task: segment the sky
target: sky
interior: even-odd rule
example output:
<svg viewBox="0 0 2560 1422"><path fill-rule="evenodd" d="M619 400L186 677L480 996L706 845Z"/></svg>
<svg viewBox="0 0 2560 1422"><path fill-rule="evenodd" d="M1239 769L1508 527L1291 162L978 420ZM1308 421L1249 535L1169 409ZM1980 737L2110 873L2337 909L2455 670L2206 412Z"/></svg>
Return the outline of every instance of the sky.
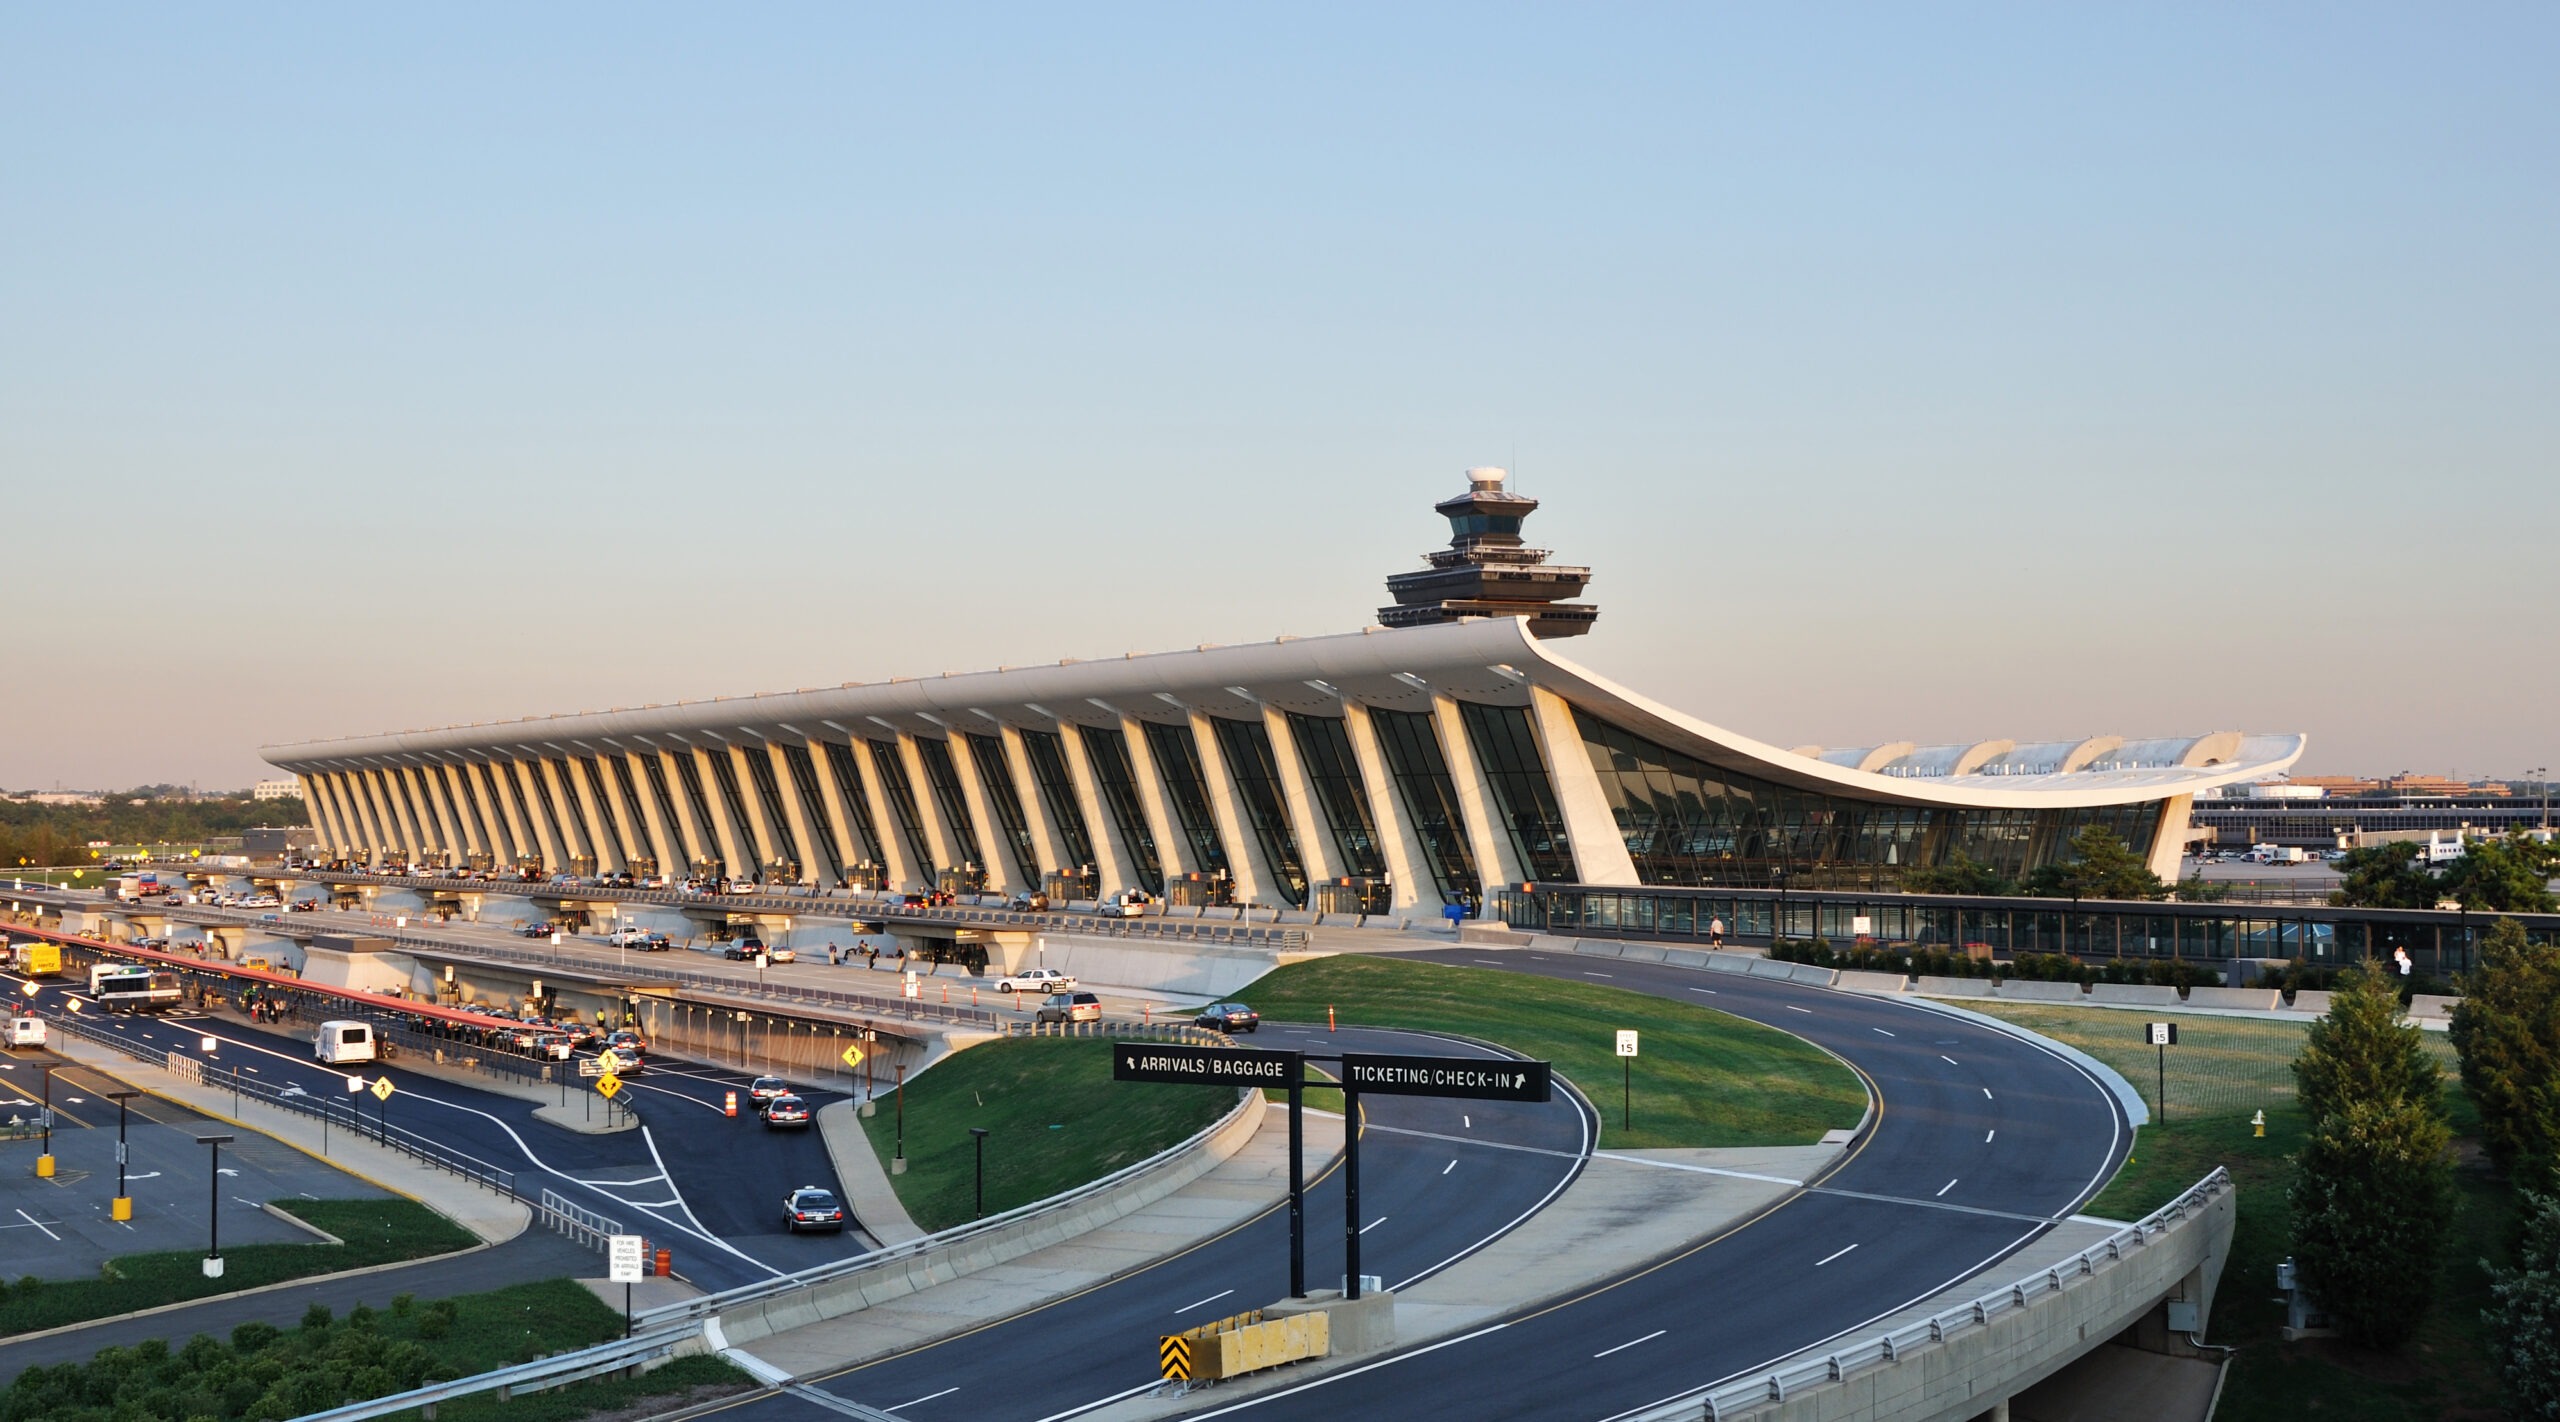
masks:
<svg viewBox="0 0 2560 1422"><path fill-rule="evenodd" d="M2306 772L2510 774L2559 761L2560 110L2549 94L2560 12L2546 6L1131 7L71 7L0 3L0 615L17 673L0 699L0 786L244 785L265 743L1358 628L1445 531L1428 507L1489 463L1543 502L1532 540L1594 570L1599 629L1558 651L1710 722L1783 745L2299 730Z"/></svg>

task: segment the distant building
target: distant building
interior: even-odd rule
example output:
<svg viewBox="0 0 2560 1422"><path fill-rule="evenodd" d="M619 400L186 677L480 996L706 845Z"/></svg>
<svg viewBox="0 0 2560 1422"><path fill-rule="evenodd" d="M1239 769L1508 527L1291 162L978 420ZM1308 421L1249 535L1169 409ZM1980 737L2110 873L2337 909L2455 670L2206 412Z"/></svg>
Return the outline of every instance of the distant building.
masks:
<svg viewBox="0 0 2560 1422"><path fill-rule="evenodd" d="M104 804L104 797L100 794L88 792L53 791L39 791L20 796L10 797L24 803L55 806L97 806Z"/></svg>
<svg viewBox="0 0 2560 1422"><path fill-rule="evenodd" d="M293 776L259 780L252 788L252 798L256 800L268 800L298 798L303 794L300 781Z"/></svg>

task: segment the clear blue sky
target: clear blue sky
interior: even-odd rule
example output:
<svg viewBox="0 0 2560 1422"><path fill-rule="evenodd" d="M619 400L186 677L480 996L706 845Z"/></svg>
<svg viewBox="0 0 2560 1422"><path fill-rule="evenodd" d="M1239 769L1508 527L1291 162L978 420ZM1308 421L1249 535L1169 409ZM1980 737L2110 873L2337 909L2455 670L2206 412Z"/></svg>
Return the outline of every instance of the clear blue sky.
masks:
<svg viewBox="0 0 2560 1422"><path fill-rule="evenodd" d="M1596 568L1601 631L1562 650L1712 721L1786 744L2255 729L2311 733L2310 770L2501 772L2560 760L2560 480L2560 110L2550 88L2560 17L2550 6L1501 8L693 7L137 8L0 8L0 467L12 680L0 718L0 786L246 783L261 742L1359 627L1439 530L1428 509L1471 463L1516 464L1543 543Z"/></svg>

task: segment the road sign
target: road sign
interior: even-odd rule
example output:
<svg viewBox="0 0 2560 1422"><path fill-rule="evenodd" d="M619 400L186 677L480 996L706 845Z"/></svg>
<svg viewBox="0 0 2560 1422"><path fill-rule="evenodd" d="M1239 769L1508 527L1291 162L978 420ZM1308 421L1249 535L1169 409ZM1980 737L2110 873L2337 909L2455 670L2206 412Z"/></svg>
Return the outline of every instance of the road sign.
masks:
<svg viewBox="0 0 2560 1422"><path fill-rule="evenodd" d="M581 1077L597 1077L603 1075L606 1069L602 1061L594 1059L581 1059L577 1064L578 1072Z"/></svg>
<svg viewBox="0 0 2560 1422"><path fill-rule="evenodd" d="M1632 1058L1639 1055L1639 1033L1634 1030L1618 1030L1615 1035L1615 1054L1620 1057Z"/></svg>
<svg viewBox="0 0 2560 1422"><path fill-rule="evenodd" d="M619 1072L624 1064L618 1054L609 1048L599 1053L596 1060L602 1073L610 1074Z"/></svg>
<svg viewBox="0 0 2560 1422"><path fill-rule="evenodd" d="M1160 1337L1160 1362L1162 1379L1169 1381L1188 1381L1192 1374L1192 1343L1188 1337L1181 1335L1166 1335Z"/></svg>
<svg viewBox="0 0 2560 1422"><path fill-rule="evenodd" d="M1286 1085L1300 1078L1301 1053L1290 1051L1145 1043L1114 1042L1113 1047L1113 1077L1115 1081L1184 1084Z"/></svg>
<svg viewBox="0 0 2560 1422"><path fill-rule="evenodd" d="M359 1074L350 1074L345 1079L346 1090L350 1094L356 1094L364 1091L367 1084L365 1079Z"/></svg>
<svg viewBox="0 0 2560 1422"><path fill-rule="evenodd" d="M1549 1062L1345 1053L1341 1059L1343 1084L1367 1093L1539 1102L1551 1099L1551 1066Z"/></svg>
<svg viewBox="0 0 2560 1422"><path fill-rule="evenodd" d="M2161 1047L2177 1044L2177 1024L2173 1022L2154 1022L2146 1024L2145 1044Z"/></svg>
<svg viewBox="0 0 2560 1422"><path fill-rule="evenodd" d="M380 1101L386 1102L394 1092L394 1086L386 1075L375 1079L371 1088L372 1094Z"/></svg>
<svg viewBox="0 0 2560 1422"><path fill-rule="evenodd" d="M638 1235L616 1234L609 1237L609 1281L633 1283L645 1278L644 1253L644 1238Z"/></svg>
<svg viewBox="0 0 2560 1422"><path fill-rule="evenodd" d="M2144 1041L2157 1049L2157 1082L2155 1104L2156 1113L2161 1123L2166 1123L2165 1074L2166 1047L2177 1042L2177 1024L2173 1022L2152 1022L2145 1024Z"/></svg>
<svg viewBox="0 0 2560 1422"><path fill-rule="evenodd" d="M596 1080L596 1090L609 1100L624 1088L619 1076L607 1072Z"/></svg>
<svg viewBox="0 0 2560 1422"><path fill-rule="evenodd" d="M848 1046L841 1055L842 1060L848 1068L858 1067L864 1059L865 1055L859 1046Z"/></svg>

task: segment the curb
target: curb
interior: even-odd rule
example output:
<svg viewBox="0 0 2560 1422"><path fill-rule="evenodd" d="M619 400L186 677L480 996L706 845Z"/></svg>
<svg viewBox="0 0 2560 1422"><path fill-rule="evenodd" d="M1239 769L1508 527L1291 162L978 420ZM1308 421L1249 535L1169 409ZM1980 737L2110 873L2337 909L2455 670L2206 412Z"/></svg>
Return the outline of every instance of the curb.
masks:
<svg viewBox="0 0 2560 1422"><path fill-rule="evenodd" d="M264 1285L65 1324L38 1331L14 1334L0 1341L0 1347L61 1335L105 1324L144 1318L203 1305L251 1297L286 1289L362 1277L402 1268L459 1258L497 1247L494 1243L484 1242L459 1250L328 1273L311 1275ZM305 1228L319 1232L307 1223L295 1220Z"/></svg>

